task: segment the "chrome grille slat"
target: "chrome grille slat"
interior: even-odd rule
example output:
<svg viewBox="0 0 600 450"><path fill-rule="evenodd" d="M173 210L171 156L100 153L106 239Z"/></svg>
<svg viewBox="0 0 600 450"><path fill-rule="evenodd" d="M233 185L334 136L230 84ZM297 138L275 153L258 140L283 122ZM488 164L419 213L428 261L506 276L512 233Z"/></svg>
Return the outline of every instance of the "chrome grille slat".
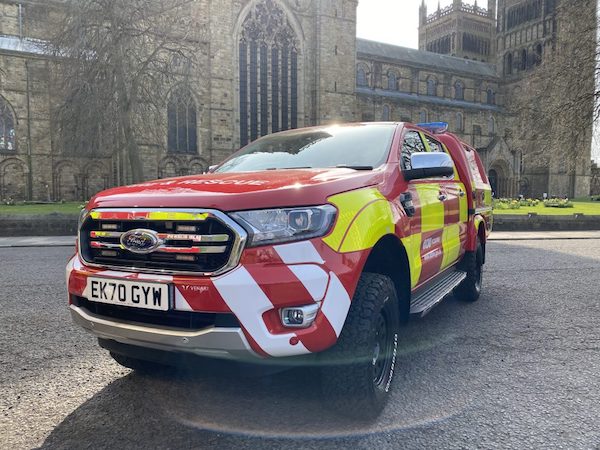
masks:
<svg viewBox="0 0 600 450"><path fill-rule="evenodd" d="M227 252L227 246L202 246L180 247L174 247L162 245L156 249L155 252L168 253L191 254L219 254ZM125 250L122 244L111 243L96 241L91 241L89 245L93 248L104 249L112 249Z"/></svg>
<svg viewBox="0 0 600 450"><path fill-rule="evenodd" d="M100 208L91 211L83 218L79 234L79 250L82 258L89 266L137 272L169 274L183 274L209 276L219 275L232 269L238 265L247 237L246 231L228 216L218 210L180 209L171 208L159 209L135 208L131 209L115 208ZM155 233L159 240L159 246L148 254L133 253L120 243L124 234L134 230L144 230Z"/></svg>
<svg viewBox="0 0 600 450"><path fill-rule="evenodd" d="M170 241L174 240L181 241L189 241L197 243L201 242L210 243L217 243L228 242L231 238L226 234L204 235L180 234L158 233L159 238L164 241ZM109 238L120 239L124 232L94 231L90 231L90 237L93 239Z"/></svg>

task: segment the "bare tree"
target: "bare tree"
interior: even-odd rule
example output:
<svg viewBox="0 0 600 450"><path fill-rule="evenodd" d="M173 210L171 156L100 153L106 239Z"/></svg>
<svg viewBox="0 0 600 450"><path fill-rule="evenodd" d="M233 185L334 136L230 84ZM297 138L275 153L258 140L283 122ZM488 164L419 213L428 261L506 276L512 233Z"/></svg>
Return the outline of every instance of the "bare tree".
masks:
<svg viewBox="0 0 600 450"><path fill-rule="evenodd" d="M536 46L527 55L526 61L519 61L521 65L527 65L527 73L522 80L513 87L508 99L509 111L519 122L521 129L517 136L522 141L529 141L529 148L525 157L547 165L551 164L548 148L558 149L562 157L560 162L569 174L582 173L590 168L589 148L591 143L593 121L599 118L598 99L600 94L595 82L600 74L598 70L596 0L560 0L556 7L554 21L556 29L554 38L546 42L545 47Z"/></svg>
<svg viewBox="0 0 600 450"><path fill-rule="evenodd" d="M101 147L110 147L112 151L122 150L128 159L132 181L138 182L144 179L142 160L138 142L142 133L145 141L164 142L163 120L166 94L175 81L193 73L194 53L198 39L197 28L193 26L191 10L192 0L67 0L63 12L52 24L48 50L57 56L58 64L56 74L57 91L56 120L59 126L62 145L67 152L92 155ZM152 138L147 133L157 133Z"/></svg>

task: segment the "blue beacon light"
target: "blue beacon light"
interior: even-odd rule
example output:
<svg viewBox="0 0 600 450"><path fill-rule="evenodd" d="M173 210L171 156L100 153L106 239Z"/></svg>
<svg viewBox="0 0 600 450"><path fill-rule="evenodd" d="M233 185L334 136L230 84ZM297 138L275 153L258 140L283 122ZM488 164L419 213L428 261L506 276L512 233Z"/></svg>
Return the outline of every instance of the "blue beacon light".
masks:
<svg viewBox="0 0 600 450"><path fill-rule="evenodd" d="M431 123L418 123L417 126L435 134L441 134L447 132L449 127L449 124L445 122L433 122Z"/></svg>

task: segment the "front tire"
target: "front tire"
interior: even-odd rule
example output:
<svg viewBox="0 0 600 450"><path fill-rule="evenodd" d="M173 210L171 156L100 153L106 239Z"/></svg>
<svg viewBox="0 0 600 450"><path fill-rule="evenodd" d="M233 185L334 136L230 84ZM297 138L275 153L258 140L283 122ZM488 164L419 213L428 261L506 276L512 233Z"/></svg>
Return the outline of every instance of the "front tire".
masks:
<svg viewBox="0 0 600 450"><path fill-rule="evenodd" d="M465 279L453 292L456 298L463 301L470 302L474 302L478 300L480 296L482 287L483 261L483 248L478 237L477 242L476 251L466 253L462 262L462 266L468 275Z"/></svg>
<svg viewBox="0 0 600 450"><path fill-rule="evenodd" d="M364 273L359 281L346 321L336 345L330 350L323 354L324 365L321 369L323 393L329 407L344 415L362 419L372 420L381 413L389 397L389 392L394 373L398 341L399 317L399 307L397 294L394 284L390 278L381 274Z"/></svg>

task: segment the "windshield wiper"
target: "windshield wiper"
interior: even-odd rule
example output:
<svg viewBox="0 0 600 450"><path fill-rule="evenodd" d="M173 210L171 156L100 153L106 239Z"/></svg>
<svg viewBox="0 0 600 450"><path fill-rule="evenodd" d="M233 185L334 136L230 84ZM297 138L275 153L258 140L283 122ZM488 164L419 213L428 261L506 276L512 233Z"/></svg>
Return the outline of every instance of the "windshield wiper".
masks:
<svg viewBox="0 0 600 450"><path fill-rule="evenodd" d="M374 169L373 166L359 165L337 165L336 168L344 168L356 170L365 171L370 171Z"/></svg>
<svg viewBox="0 0 600 450"><path fill-rule="evenodd" d="M286 170L305 169L312 169L312 167L308 166L304 167L291 167L275 168L271 168L263 169L268 171L281 170Z"/></svg>

